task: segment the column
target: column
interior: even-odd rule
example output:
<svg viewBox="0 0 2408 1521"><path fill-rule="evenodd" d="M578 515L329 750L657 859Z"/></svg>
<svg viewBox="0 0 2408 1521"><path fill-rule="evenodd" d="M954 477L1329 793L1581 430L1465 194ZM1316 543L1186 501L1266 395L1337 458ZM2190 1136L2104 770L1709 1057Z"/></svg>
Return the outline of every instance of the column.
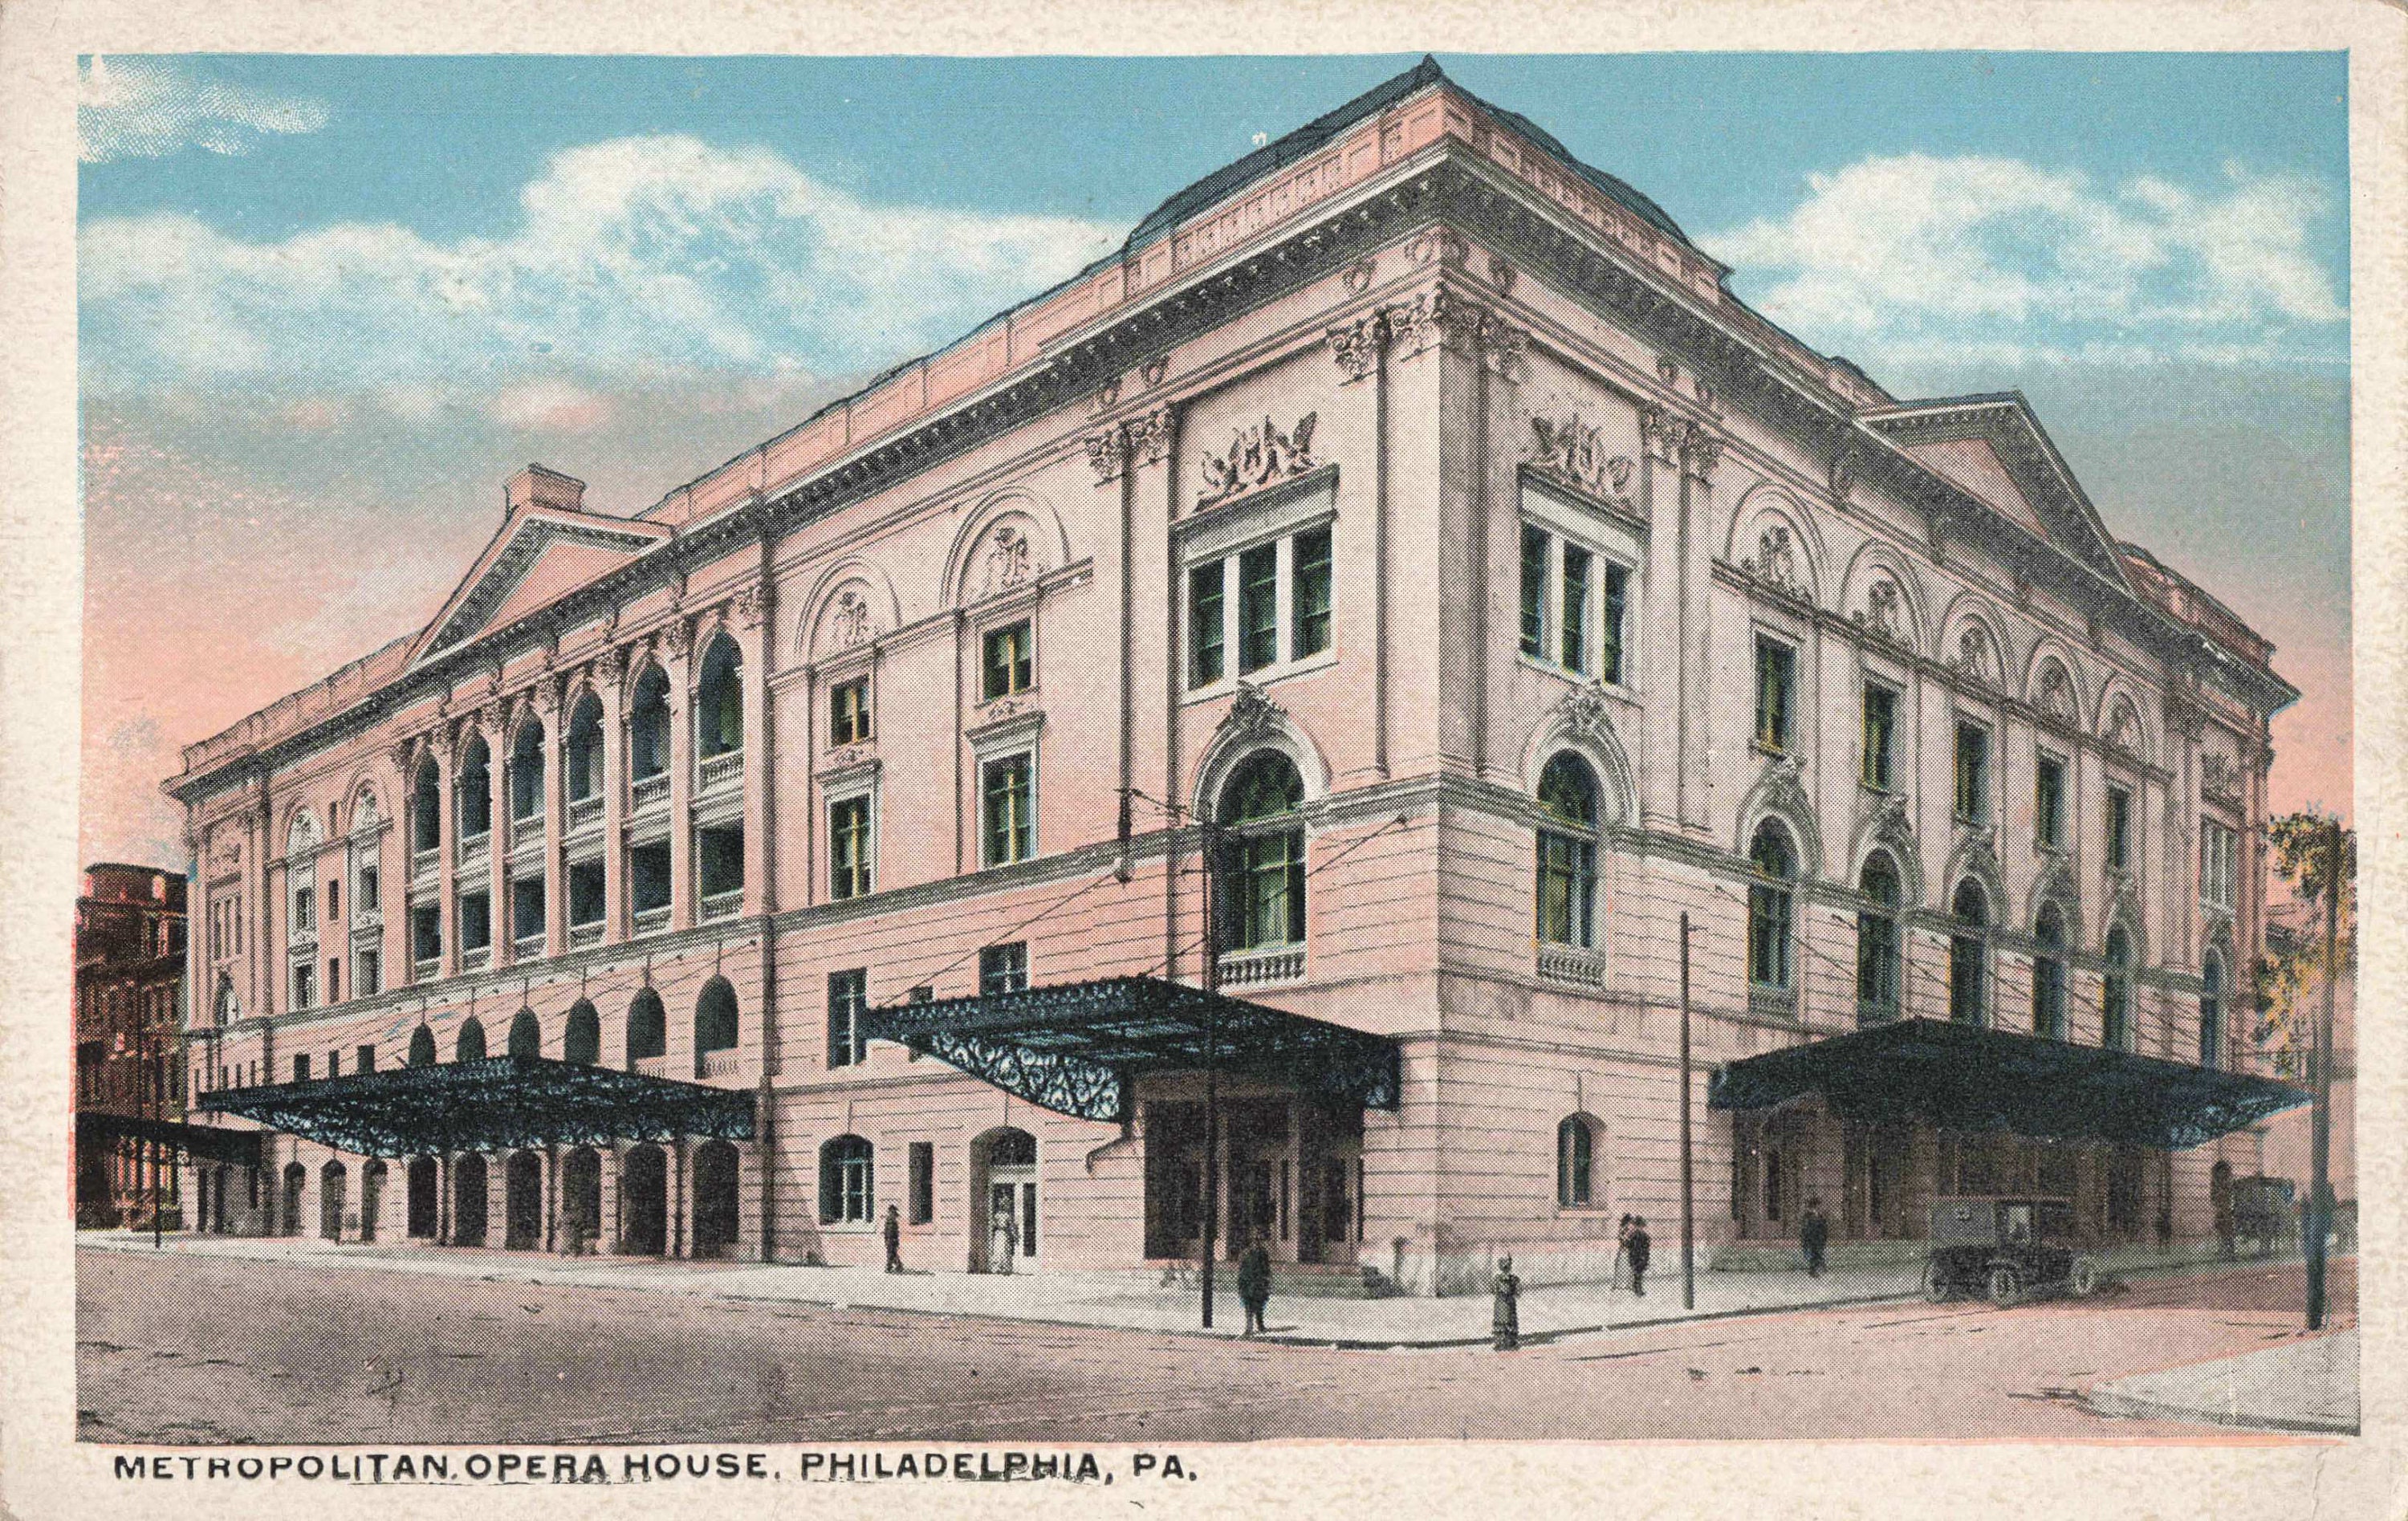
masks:
<svg viewBox="0 0 2408 1521"><path fill-rule="evenodd" d="M437 1245L448 1245L452 1240L452 1153L447 1148L437 1153Z"/></svg>
<svg viewBox="0 0 2408 1521"><path fill-rule="evenodd" d="M738 599L738 645L742 653L745 913L756 915L775 911L776 893L771 878L773 817L769 808L774 774L772 700L768 681L776 644L773 592L766 577Z"/></svg>
<svg viewBox="0 0 2408 1521"><path fill-rule="evenodd" d="M624 1212L620 1198L621 1177L621 1154L618 1141L612 1141L597 1148L600 1164L600 1184L599 1217L596 1222L595 1249L598 1254L615 1255L620 1246Z"/></svg>
<svg viewBox="0 0 2408 1521"><path fill-rule="evenodd" d="M630 649L623 645L605 653L593 669L603 710L602 775L598 784L603 802L605 892L604 941L614 944L628 937L626 877L627 869L624 832L629 800L626 782L628 737L625 702Z"/></svg>
<svg viewBox="0 0 2408 1521"><path fill-rule="evenodd" d="M511 821L509 809L509 782L511 741L509 709L497 701L486 710L491 732L488 775L490 820L488 870L489 966L497 969L509 964L512 954L512 927L509 897Z"/></svg>
<svg viewBox="0 0 2408 1521"><path fill-rule="evenodd" d="M1708 667L1711 658L1712 524L1714 517L1710 483L1723 444L1698 423L1679 423L1680 534L1684 585L1681 632L1679 810L1683 827L1700 832L1711 830L1706 784L1713 737Z"/></svg>
<svg viewBox="0 0 2408 1521"><path fill-rule="evenodd" d="M1646 546L1642 600L1646 628L1636 642L1648 674L1633 676L1633 684L1652 689L1639 764L1641 822L1648 828L1675 828L1681 817L1680 800L1688 783L1680 772L1684 754L1686 665L1684 637L1689 612L1688 569L1676 510L1679 477L1662 407L1650 404L1640 408L1639 502L1651 526Z"/></svg>
<svg viewBox="0 0 2408 1521"><path fill-rule="evenodd" d="M672 1172L671 1187L669 1256L673 1258L685 1256L687 1140L681 1134L674 1141L670 1149Z"/></svg>
<svg viewBox="0 0 2408 1521"><path fill-rule="evenodd" d="M569 707L564 699L569 684L565 677L547 675L538 690L540 710L548 726L543 753L546 770L540 796L545 819L544 844L546 954L556 957L567 951L566 916L566 870L563 857L563 840L566 832L568 802L566 757Z"/></svg>
<svg viewBox="0 0 2408 1521"><path fill-rule="evenodd" d="M690 927L696 920L693 854L692 800L695 790L695 748L692 727L694 663L694 629L690 620L680 614L667 629L664 649L669 689L670 755L669 837L671 883L670 924L673 930Z"/></svg>
<svg viewBox="0 0 2408 1521"><path fill-rule="evenodd" d="M542 1209L543 1226L542 1249L548 1253L556 1251L557 1182L558 1159L556 1143L547 1142L544 1148L543 1199Z"/></svg>
<svg viewBox="0 0 2408 1521"><path fill-rule="evenodd" d="M457 973L460 965L459 932L456 910L456 854L459 836L454 772L459 751L457 733L447 728L437 735L433 750L437 759L437 886L441 951L437 977L448 978Z"/></svg>

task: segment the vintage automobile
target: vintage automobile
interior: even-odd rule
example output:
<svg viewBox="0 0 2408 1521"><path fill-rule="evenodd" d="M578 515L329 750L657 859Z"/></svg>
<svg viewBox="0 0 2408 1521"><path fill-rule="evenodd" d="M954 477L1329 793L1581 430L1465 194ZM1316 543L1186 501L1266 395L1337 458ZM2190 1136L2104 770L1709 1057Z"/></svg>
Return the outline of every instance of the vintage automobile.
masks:
<svg viewBox="0 0 2408 1521"><path fill-rule="evenodd" d="M2071 1243L2074 1214L2070 1199L2034 1196L1942 1197L1932 1203L1929 1256L1924 1274L1925 1296L1934 1303L1961 1295L1985 1295L1995 1303L2007 1306L2033 1294L2068 1292L2086 1297L2097 1289L2100 1276L2097 1259Z"/></svg>
<svg viewBox="0 0 2408 1521"><path fill-rule="evenodd" d="M2298 1242L2300 1229L2295 1200L2295 1185L2290 1179L2260 1175L2233 1179L2229 1186L2233 1236L2253 1241L2258 1256L2269 1256L2284 1245Z"/></svg>

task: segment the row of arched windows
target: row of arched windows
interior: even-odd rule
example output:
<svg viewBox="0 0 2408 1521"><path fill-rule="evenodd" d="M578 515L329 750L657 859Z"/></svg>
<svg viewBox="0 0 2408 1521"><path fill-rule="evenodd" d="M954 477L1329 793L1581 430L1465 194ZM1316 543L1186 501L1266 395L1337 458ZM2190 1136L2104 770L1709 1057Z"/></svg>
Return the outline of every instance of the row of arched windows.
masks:
<svg viewBox="0 0 2408 1521"><path fill-rule="evenodd" d="M737 1046L740 1023L735 990L725 978L713 978L705 987L695 1006L694 1027L696 1058ZM625 1021L625 1056L630 1064L664 1056L666 1052L666 1010L658 991L647 985L633 997ZM601 1059L601 1019L593 1002L580 998L569 1011L563 1037L560 1060L585 1065L598 1065ZM522 1009L510 1023L506 1049L509 1056L540 1057L543 1054L540 1022L530 1009ZM483 1024L472 1014L465 1019L454 1035L452 1061L482 1061L489 1054ZM411 1035L407 1060L411 1067L433 1066L439 1060L434 1031L423 1023Z"/></svg>

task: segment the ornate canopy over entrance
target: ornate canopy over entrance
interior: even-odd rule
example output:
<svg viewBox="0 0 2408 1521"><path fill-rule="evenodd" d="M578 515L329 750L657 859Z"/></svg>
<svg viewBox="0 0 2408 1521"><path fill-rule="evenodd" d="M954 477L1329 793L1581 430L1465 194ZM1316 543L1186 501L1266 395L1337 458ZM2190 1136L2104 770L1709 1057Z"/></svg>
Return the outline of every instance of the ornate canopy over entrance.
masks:
<svg viewBox="0 0 2408 1521"><path fill-rule="evenodd" d="M87 1153L127 1141L155 1144L179 1152L195 1160L255 1167L259 1164L260 1133L165 1120L94 1112L79 1112L76 1117L77 1146Z"/></svg>
<svg viewBox="0 0 2408 1521"><path fill-rule="evenodd" d="M583 1064L522 1055L502 1056L223 1091L204 1095L198 1109L236 1115L348 1152L388 1156L451 1151L509 1150L547 1144L596 1144L615 1140L663 1141L681 1136L749 1141L756 1135L754 1093L685 1083Z"/></svg>
<svg viewBox="0 0 2408 1521"><path fill-rule="evenodd" d="M1041 1107L1085 1119L1122 1122L1131 1119L1134 1079L1150 1072L1203 1070L1214 1059L1221 1069L1276 1079L1327 1099L1391 1110L1399 1101L1397 1045L1386 1038L1151 977L1124 977L877 1009L864 1015L863 1033L936 1057Z"/></svg>
<svg viewBox="0 0 2408 1521"><path fill-rule="evenodd" d="M1816 1093L1840 1118L1875 1124L1921 1121L1959 1131L2000 1131L2050 1140L2089 1140L2170 1149L2190 1148L2310 1099L2305 1091L2268 1079L2017 1033L1919 1018L1898 1021L1736 1061L1713 1074L1708 1105L1719 1110L1761 1110Z"/></svg>

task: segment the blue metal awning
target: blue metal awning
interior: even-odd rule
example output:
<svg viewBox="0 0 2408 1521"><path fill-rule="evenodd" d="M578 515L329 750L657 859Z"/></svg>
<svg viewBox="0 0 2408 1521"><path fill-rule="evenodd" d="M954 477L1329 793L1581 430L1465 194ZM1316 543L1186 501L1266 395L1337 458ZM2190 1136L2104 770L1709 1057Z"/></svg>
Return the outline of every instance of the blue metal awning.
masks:
<svg viewBox="0 0 2408 1521"><path fill-rule="evenodd" d="M1384 1037L1156 978L1133 976L875 1009L863 1015L864 1037L893 1041L945 1062L1043 1108L1090 1120L1126 1122L1131 1116L1134 1079L1151 1072L1204 1070L1210 1061L1223 1070L1285 1082L1331 1102L1394 1110L1398 1102L1399 1073L1397 1043Z"/></svg>
<svg viewBox="0 0 2408 1521"><path fill-rule="evenodd" d="M2307 1092L2272 1080L2032 1035L1919 1018L1899 1020L1742 1059L1714 1072L1710 1088L1710 1109L1756 1111L1817 1093L1836 1116L1870 1124L1921 1122L1954 1130L2007 1132L2042 1139L2092 1141L2177 1149L2192 1147L2310 1100Z"/></svg>

